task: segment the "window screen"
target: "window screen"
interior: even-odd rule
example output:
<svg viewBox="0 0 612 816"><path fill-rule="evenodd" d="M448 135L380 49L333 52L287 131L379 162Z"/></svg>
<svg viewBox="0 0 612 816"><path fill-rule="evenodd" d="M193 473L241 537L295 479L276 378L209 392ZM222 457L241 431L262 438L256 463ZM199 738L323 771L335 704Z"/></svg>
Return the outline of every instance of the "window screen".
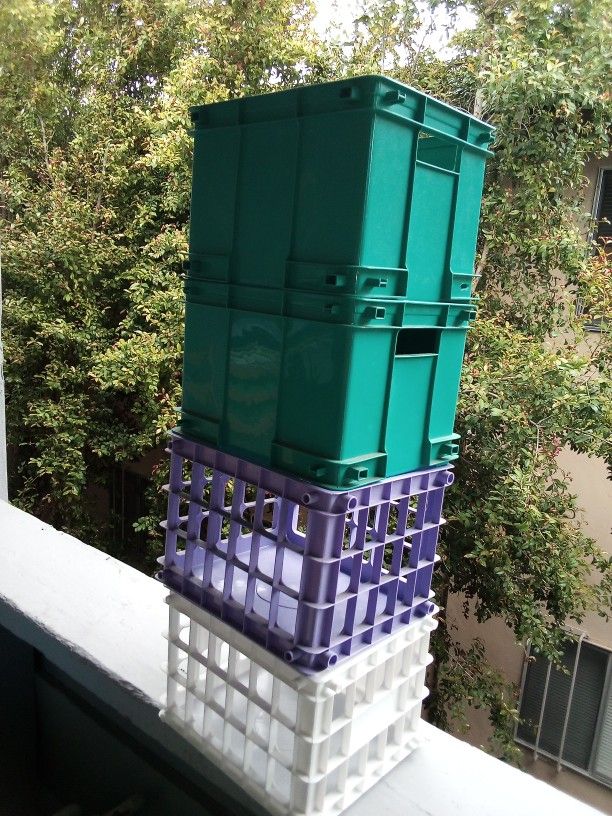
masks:
<svg viewBox="0 0 612 816"><path fill-rule="evenodd" d="M520 703L520 723L517 729L517 740L540 753L612 785L612 694L610 690L610 676L612 669L611 653L584 641L567 643L560 666L555 666L533 652L526 671Z"/></svg>
<svg viewBox="0 0 612 816"><path fill-rule="evenodd" d="M602 711L600 719L600 729L596 745L596 754L594 764L594 773L598 777L612 785L612 689L609 683L608 692L602 706Z"/></svg>
<svg viewBox="0 0 612 816"><path fill-rule="evenodd" d="M600 239L612 239L612 169L608 170L603 170L600 181L599 194L594 213L595 218L598 222L596 230L596 236Z"/></svg>
<svg viewBox="0 0 612 816"><path fill-rule="evenodd" d="M593 216L596 222L592 237L605 245L607 254L612 256L612 197L612 169L606 169L601 171L597 185L593 207ZM578 316L587 318L584 325L586 331L602 332L602 322L609 329L611 317L606 315L603 322L601 316L588 320L588 314L584 310L584 305L581 298L577 298L576 311Z"/></svg>

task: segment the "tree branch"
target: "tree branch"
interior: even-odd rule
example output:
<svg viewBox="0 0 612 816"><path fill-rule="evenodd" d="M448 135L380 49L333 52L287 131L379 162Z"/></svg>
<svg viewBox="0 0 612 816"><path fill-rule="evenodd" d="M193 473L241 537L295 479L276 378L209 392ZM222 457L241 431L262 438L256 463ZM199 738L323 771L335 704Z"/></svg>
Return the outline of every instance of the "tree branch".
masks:
<svg viewBox="0 0 612 816"><path fill-rule="evenodd" d="M48 144L44 122L42 117L38 116L38 120L40 125L44 159L45 165L50 182L53 183L53 179L50 162Z"/></svg>
<svg viewBox="0 0 612 816"><path fill-rule="evenodd" d="M104 153L102 159L102 164L99 179L100 184L95 206L94 211L95 218L96 224L98 220L98 216L101 205L103 192L103 188L102 181L105 175L106 168L108 156L109 147L108 143L105 148Z"/></svg>

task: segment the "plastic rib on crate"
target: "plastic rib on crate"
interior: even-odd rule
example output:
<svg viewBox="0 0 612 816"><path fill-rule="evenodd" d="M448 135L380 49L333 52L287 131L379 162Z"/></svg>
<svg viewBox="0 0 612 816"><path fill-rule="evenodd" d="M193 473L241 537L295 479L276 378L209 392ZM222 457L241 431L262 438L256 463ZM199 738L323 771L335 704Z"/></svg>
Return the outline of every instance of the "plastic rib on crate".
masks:
<svg viewBox="0 0 612 816"><path fill-rule="evenodd" d="M166 547L160 579L169 587L221 618L304 672L317 671L393 632L397 627L431 611L431 584L445 488L454 481L449 469L430 469L384 480L376 484L341 492L329 491L268 470L173 434L171 440L171 467L166 534Z"/></svg>
<svg viewBox="0 0 612 816"><path fill-rule="evenodd" d="M335 666L308 677L212 615L173 592L167 600L170 608L166 706L161 716L272 813L281 815L336 816L418 746L421 703L426 696L425 673L431 659L428 653L430 634L437 624L429 614Z"/></svg>

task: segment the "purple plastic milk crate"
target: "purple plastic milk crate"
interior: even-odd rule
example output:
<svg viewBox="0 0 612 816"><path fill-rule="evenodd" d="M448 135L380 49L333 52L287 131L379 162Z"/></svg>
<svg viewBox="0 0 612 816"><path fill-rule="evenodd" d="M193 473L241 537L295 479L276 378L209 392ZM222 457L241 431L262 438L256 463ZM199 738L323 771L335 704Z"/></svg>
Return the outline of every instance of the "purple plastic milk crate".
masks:
<svg viewBox="0 0 612 816"><path fill-rule="evenodd" d="M211 612L306 673L318 671L417 618L433 611L431 585L445 491L455 478L449 467L416 471L351 490L331 492L172 434L169 449L171 460L167 521L165 555L160 561L163 567L158 576L166 586Z"/></svg>

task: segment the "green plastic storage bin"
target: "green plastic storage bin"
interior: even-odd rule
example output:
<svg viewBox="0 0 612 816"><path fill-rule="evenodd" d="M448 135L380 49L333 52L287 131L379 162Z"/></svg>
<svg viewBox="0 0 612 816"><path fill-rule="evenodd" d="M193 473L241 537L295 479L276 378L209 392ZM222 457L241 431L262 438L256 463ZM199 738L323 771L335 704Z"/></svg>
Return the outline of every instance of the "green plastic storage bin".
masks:
<svg viewBox="0 0 612 816"><path fill-rule="evenodd" d="M368 76L192 108L194 146L189 275L227 283L382 297L400 296L413 301L465 301L471 297L476 239L487 147L493 135L491 126L397 82L378 76Z"/></svg>
<svg viewBox="0 0 612 816"><path fill-rule="evenodd" d="M378 300L339 295L332 299L324 295L212 283L192 279L186 282L186 330L180 431L186 436L263 465L288 472L324 487L343 489L420 468L447 464L458 455L457 437L453 427L466 334L474 309L469 304L413 303L398 299Z"/></svg>

